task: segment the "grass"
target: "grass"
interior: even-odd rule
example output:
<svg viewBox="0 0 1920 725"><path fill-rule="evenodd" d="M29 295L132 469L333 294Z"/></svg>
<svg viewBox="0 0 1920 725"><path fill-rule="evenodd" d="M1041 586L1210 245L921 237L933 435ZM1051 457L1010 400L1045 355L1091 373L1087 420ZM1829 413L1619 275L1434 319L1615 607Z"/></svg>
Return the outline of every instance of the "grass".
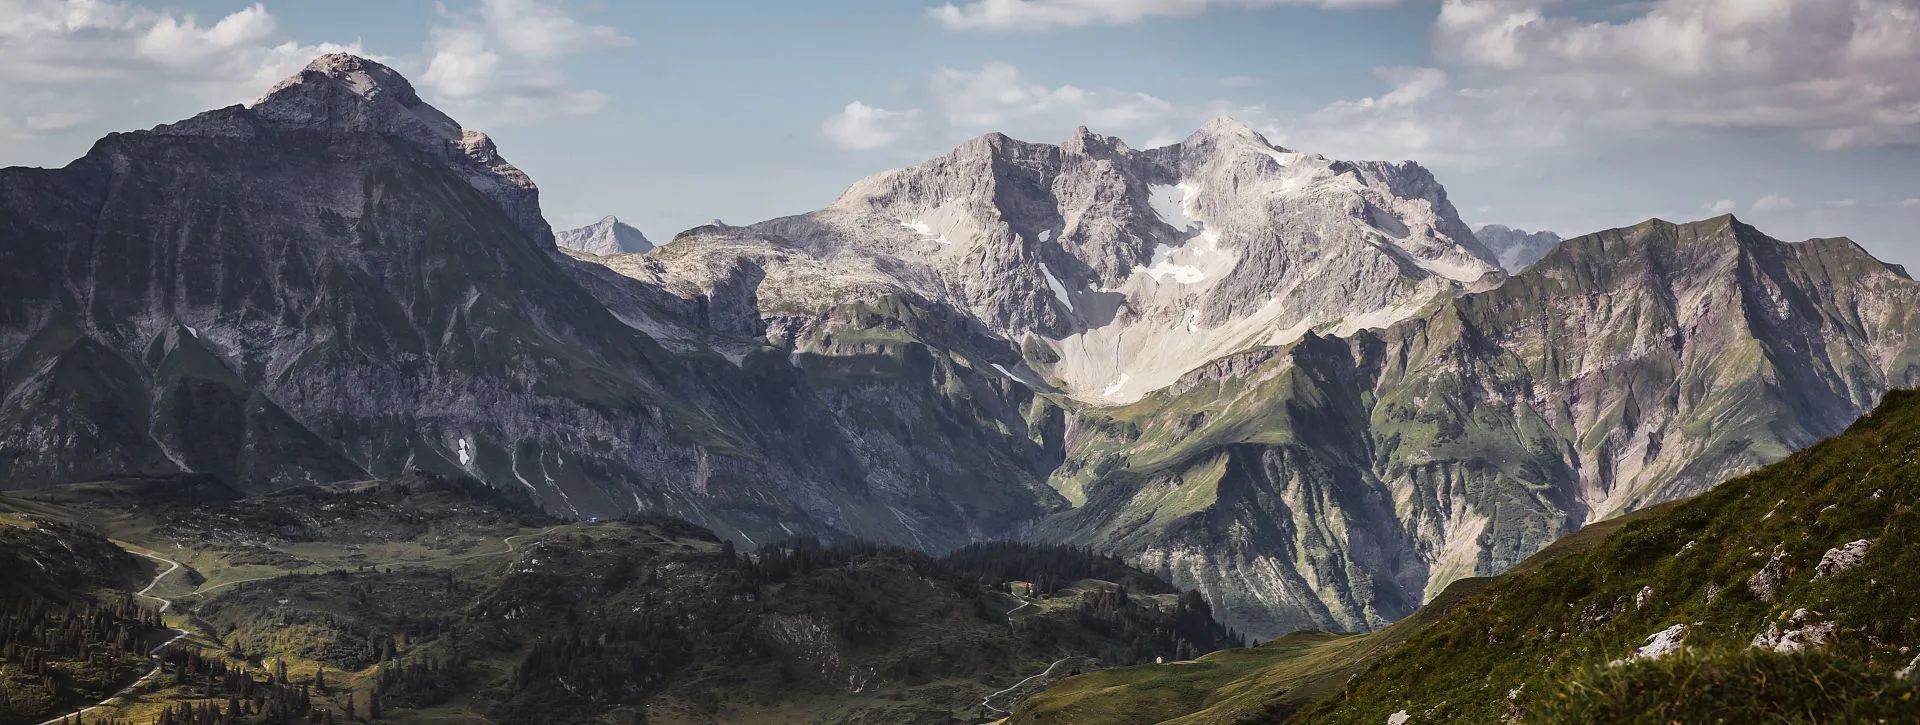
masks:
<svg viewBox="0 0 1920 725"><path fill-rule="evenodd" d="M1920 678L1900 680L1894 672L1913 663L1920 636L1920 540L1920 392L1897 391L1847 432L1702 494L1597 523L1558 541L1496 579L1462 579L1414 615L1372 635L1292 634L1252 650L1218 653L1194 663L1133 667L1072 678L1024 703L1011 722L1381 722L1404 710L1414 722L1586 722L1912 721L1920 717ZM1828 643L1810 652L1783 655L1750 646L1754 636L1800 608L1836 628ZM1676 623L1689 625L1681 654L1616 666L1651 634ZM1864 538L1872 543L1863 565L1817 578L1813 568L1828 550ZM1789 572L1773 602L1758 597L1746 584L1777 551L1786 559Z"/></svg>

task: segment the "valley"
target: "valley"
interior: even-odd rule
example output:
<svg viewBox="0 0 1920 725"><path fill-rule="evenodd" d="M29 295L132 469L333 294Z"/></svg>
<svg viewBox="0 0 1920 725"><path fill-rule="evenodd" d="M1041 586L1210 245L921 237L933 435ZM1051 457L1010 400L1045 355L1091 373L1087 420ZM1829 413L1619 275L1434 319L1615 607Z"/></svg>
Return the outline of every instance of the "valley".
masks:
<svg viewBox="0 0 1920 725"><path fill-rule="evenodd" d="M657 243L617 217L555 231L534 180L377 57L328 51L254 101L103 138L67 166L0 171L0 723L686 722L923 723L1533 722L1738 719L1897 721L1916 717L1913 518L1920 430L1920 282L1847 238L1778 239L1732 214L1642 222L1571 237L1467 222L1436 175L1416 162L1344 160L1285 146L1225 114L1147 149L1081 126L1057 145L979 134L932 158L858 179L825 207L739 226L714 221Z"/></svg>
<svg viewBox="0 0 1920 725"><path fill-rule="evenodd" d="M91 675L132 683L87 695L82 682L101 663L65 662L56 687L95 705L85 720L150 722L182 704L240 709L247 722L282 721L269 688L291 686L302 694L293 716L402 721L640 718L665 722L759 719L895 722L986 721L1021 695L1071 674L1109 665L1185 657L1240 643L1207 616L1205 605L1115 561L1074 552L1007 545L964 549L942 560L899 549L826 547L802 541L765 547L751 560L700 528L666 518L563 523L524 511L475 482L421 476L292 489L264 497L242 497L192 477L101 481L0 496L9 527L57 527L113 556L154 559L153 574L101 584L50 582L68 601L115 600L144 580L155 646L154 668L109 667ZM250 673L256 684L241 688L208 673ZM9 685L5 703L27 705Z"/></svg>

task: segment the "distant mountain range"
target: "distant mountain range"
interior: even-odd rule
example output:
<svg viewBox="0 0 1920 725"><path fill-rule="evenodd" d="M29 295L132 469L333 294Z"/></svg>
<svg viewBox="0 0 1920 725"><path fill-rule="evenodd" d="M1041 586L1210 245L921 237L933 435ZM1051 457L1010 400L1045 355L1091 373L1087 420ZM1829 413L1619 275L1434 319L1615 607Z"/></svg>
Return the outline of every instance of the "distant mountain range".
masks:
<svg viewBox="0 0 1920 725"><path fill-rule="evenodd" d="M1478 227L1473 234L1495 255L1501 266L1509 272L1518 272L1543 257L1556 245L1563 241L1559 235L1549 231L1530 232L1496 224Z"/></svg>
<svg viewBox="0 0 1920 725"><path fill-rule="evenodd" d="M1657 220L1559 242L1470 231L1433 175L1416 164L1334 160L1277 146L1232 119L1217 119L1179 143L1145 151L1081 128L1059 146L985 135L923 164L862 179L826 209L746 226L699 226L656 248L616 219L554 235L540 214L537 188L481 135L433 110L391 69L351 55L327 55L259 100L146 131L113 134L65 169L0 169L1 479L11 488L125 473L203 472L248 492L417 470L473 476L571 518L659 512L695 521L747 547L797 535L868 539L939 552L984 539L1066 542L1113 554L1206 595L1225 624L1262 637L1304 627L1371 630L1403 617L1457 578L1496 573L1584 524L1703 489L1839 431L1893 388L1920 381L1920 284L1842 238L1781 243L1727 215L1681 225Z"/></svg>

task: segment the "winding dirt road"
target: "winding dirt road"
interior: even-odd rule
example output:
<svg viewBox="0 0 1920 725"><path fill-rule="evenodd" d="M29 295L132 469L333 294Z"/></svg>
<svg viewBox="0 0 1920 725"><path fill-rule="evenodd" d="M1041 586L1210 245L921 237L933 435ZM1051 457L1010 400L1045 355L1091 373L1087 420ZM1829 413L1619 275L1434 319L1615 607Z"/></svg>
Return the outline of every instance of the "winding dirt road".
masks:
<svg viewBox="0 0 1920 725"><path fill-rule="evenodd" d="M165 648L189 634L185 629L171 628L174 636L149 650L148 655L151 665L150 670L132 683L122 688L98 703L45 721L39 725L59 725L73 716L80 715L107 705L147 682L159 674L162 668L158 654ZM173 601L149 594L165 577L182 567L179 563L151 554L140 552L132 552L171 566L156 575L146 587L135 594L161 603L159 612L164 613L172 606Z"/></svg>
<svg viewBox="0 0 1920 725"><path fill-rule="evenodd" d="M996 712L1011 715L1011 711L997 707L991 702L996 698L1019 689L1035 679L1046 677L1052 674L1057 667L1071 660L1084 659L1080 656L1071 656L1055 661L1040 673L1028 677L1008 688L998 691L987 696L981 701L981 705Z"/></svg>

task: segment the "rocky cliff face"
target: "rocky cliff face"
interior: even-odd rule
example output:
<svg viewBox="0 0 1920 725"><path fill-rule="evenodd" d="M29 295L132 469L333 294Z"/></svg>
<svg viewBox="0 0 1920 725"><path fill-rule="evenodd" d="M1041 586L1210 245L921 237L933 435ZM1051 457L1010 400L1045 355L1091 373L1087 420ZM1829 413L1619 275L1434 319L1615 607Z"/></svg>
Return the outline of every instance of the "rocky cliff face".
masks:
<svg viewBox="0 0 1920 725"><path fill-rule="evenodd" d="M1510 279L1458 218L1440 185L1418 165L1336 161L1275 147L1241 124L1217 120L1177 145L1144 151L1083 129L1058 147L986 135L928 163L863 179L825 210L746 226L704 225L645 255L559 249L539 212L537 188L486 141L428 106L392 70L352 56L326 56L258 101L146 131L111 135L66 169L0 169L0 479L16 488L121 473L203 472L250 491L416 470L470 474L569 517L659 511L702 523L745 545L808 532L944 550L976 539L1059 539L1122 555L1205 593L1234 627L1263 636L1299 627L1367 629L1404 615L1450 580L1498 571L1580 524L1700 489L1841 429L1889 388L1920 383L1916 283L1842 239L1783 244L1727 217L1683 225L1655 222L1570 240Z"/></svg>
<svg viewBox="0 0 1920 725"><path fill-rule="evenodd" d="M1300 628L1370 628L1397 619L1459 577L1497 573L1560 536L1601 518L1695 492L1838 432L1892 388L1920 384L1920 328L1912 310L1920 285L1844 239L1783 244L1727 216L1684 225L1656 221L1570 240L1498 289L1466 295L1397 325L1340 339L1311 337L1290 346L1223 359L1135 405L1076 417L1068 423L1069 457L1055 476L1056 487L1083 504L1036 526L1042 536L1118 551L1212 597L1235 626L1269 634Z"/></svg>
<svg viewBox="0 0 1920 725"><path fill-rule="evenodd" d="M1511 273L1520 271L1546 255L1553 247L1562 241L1561 236L1549 231L1530 232L1496 224L1481 226L1473 232L1475 236L1496 258L1502 267Z"/></svg>
<svg viewBox="0 0 1920 725"><path fill-rule="evenodd" d="M817 310L866 295L905 293L950 306L1019 348L1019 358L1001 361L1021 382L1057 389L1083 401L1129 403L1213 358L1257 346L1288 343L1310 330L1349 332L1386 324L1460 291L1496 283L1501 276L1428 172L1415 165L1336 161L1274 147L1251 129L1223 117L1176 145L1144 152L1081 128L1061 146L1026 143L996 133L969 141L942 158L860 180L825 210L744 227L701 227L676 238L664 272L703 289L718 289L731 260L745 254L793 259L799 267L827 269L799 285L760 285L753 296L761 310Z"/></svg>
<svg viewBox="0 0 1920 725"><path fill-rule="evenodd" d="M0 170L0 335L5 396L0 408L0 482L19 487L125 472L209 472L250 491L418 469L475 475L500 488L524 490L549 511L584 517L658 510L707 524L743 543L808 532L942 548L999 536L1057 504L1040 471L992 476L964 489L934 490L925 475L878 486L865 461L886 459L882 444L816 425L841 399L819 393L782 353L649 336L645 318L623 318L588 291L604 287L668 305L671 294L634 292L632 279L598 279L555 251L532 184L484 140L425 105L391 69L352 56L326 56L249 107L226 108L149 131L111 135L67 168ZM968 387L977 375L918 368L928 385L980 406L999 391ZM1038 445L994 445L1023 461Z"/></svg>
<svg viewBox="0 0 1920 725"><path fill-rule="evenodd" d="M626 253L644 253L655 247L639 230L622 222L615 217L610 215L592 224L556 233L555 238L556 244L563 249L597 255L606 255Z"/></svg>

